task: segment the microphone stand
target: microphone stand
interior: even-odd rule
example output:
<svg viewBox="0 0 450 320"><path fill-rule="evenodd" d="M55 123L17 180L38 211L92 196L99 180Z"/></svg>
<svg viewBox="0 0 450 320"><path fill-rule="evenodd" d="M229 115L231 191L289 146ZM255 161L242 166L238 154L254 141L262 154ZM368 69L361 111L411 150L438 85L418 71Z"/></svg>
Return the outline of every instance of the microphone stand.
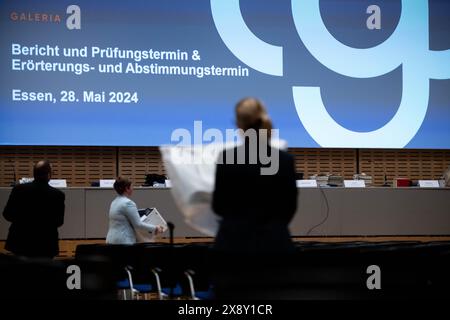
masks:
<svg viewBox="0 0 450 320"><path fill-rule="evenodd" d="M170 284L169 299L173 299L174 295L173 290L174 292L174 286L176 282L176 278L174 270L175 269L171 266L173 265L174 253L173 254L174 248L174 231L175 225L171 222L167 222L167 225L169 229L170 240L169 253L169 257L170 275L171 279L170 280Z"/></svg>
<svg viewBox="0 0 450 320"><path fill-rule="evenodd" d="M387 176L385 173L384 178L384 182L383 187L389 187L389 184L387 180Z"/></svg>
<svg viewBox="0 0 450 320"><path fill-rule="evenodd" d="M10 159L9 160L9 161L11 164L13 171L13 181L10 185L11 187L15 187L15 186L17 182L16 169L15 162Z"/></svg>
<svg viewBox="0 0 450 320"><path fill-rule="evenodd" d="M170 246L173 247L174 241L174 229L175 227L173 223L172 222L168 222L167 224L169 229L170 241Z"/></svg>

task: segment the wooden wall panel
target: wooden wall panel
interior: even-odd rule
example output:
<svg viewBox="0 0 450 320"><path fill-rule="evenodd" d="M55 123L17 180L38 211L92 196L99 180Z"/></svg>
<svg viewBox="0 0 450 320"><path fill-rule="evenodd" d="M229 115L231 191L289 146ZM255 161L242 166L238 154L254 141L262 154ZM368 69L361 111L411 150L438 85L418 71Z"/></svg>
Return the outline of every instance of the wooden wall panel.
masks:
<svg viewBox="0 0 450 320"><path fill-rule="evenodd" d="M150 173L166 174L161 158L158 147L78 147L0 146L0 186L8 186L13 182L15 170L17 179L21 177L31 177L33 164L42 159L48 159L53 163L54 178L67 179L68 186L88 186L94 181L101 179L114 179L117 173L129 177L138 186L144 184L145 174ZM385 173L389 181L396 177L407 177L413 179L438 179L450 164L450 150L413 150L353 149L330 149L292 148L288 151L295 156L297 172L304 172L305 178L317 173L331 173L341 175L350 180L357 171L373 176L375 185L383 185Z"/></svg>
<svg viewBox="0 0 450 320"><path fill-rule="evenodd" d="M375 185L382 185L384 182L384 175L386 175L388 182L392 182L393 178L398 177L405 177L413 180L426 179L439 179L442 175L444 171L450 164L450 150L392 150L370 149L363 149L359 151L360 171L373 176Z"/></svg>
<svg viewBox="0 0 450 320"><path fill-rule="evenodd" d="M16 178L27 177L32 177L33 166L38 160L47 159L52 163L52 177L55 179L66 179L69 187L84 186L88 186L94 181L101 179L113 179L116 175L116 148L112 147L48 147L32 146L28 147L22 146L2 146L0 149L0 186L9 186L14 180L14 170L16 173Z"/></svg>
<svg viewBox="0 0 450 320"><path fill-rule="evenodd" d="M357 171L356 154L356 149L323 149L301 148L290 148L289 152L295 156L297 172L303 172L305 180L312 175L320 173L328 173L342 176L347 179L351 179Z"/></svg>
<svg viewBox="0 0 450 320"><path fill-rule="evenodd" d="M128 177L132 180L135 186L139 186L143 184L145 180L145 175L149 173L160 174L165 174L165 170L158 147L121 147L119 150L119 175Z"/></svg>

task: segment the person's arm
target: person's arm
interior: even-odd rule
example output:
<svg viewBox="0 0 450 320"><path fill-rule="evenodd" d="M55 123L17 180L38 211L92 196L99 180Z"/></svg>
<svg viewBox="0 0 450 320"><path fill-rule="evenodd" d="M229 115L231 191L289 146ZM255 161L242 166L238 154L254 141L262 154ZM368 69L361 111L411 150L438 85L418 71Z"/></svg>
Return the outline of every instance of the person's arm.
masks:
<svg viewBox="0 0 450 320"><path fill-rule="evenodd" d="M287 175L286 195L287 203L286 213L287 215L288 221L291 221L297 210L298 190L296 183L295 168L295 163L294 159L291 155L289 158L289 165Z"/></svg>
<svg viewBox="0 0 450 320"><path fill-rule="evenodd" d="M58 200L56 210L56 226L59 227L63 225L64 223L65 205L65 194L63 193L61 193Z"/></svg>
<svg viewBox="0 0 450 320"><path fill-rule="evenodd" d="M296 183L295 164L294 158L289 155L283 154L280 158L280 165L276 183L273 190L276 201L271 205L275 204L274 210L276 210L278 219L281 219L285 223L289 224L294 216L297 209L298 191Z"/></svg>
<svg viewBox="0 0 450 320"><path fill-rule="evenodd" d="M15 222L13 221L17 219L17 209L20 202L18 200L18 193L16 188L13 188L9 197L6 205L3 212L3 215L6 220L10 222Z"/></svg>
<svg viewBox="0 0 450 320"><path fill-rule="evenodd" d="M128 220L132 225L135 230L140 229L146 230L147 231L151 233L155 232L156 228L157 228L155 225L144 223L140 220L140 217L135 203L131 200L126 202L124 211L126 216Z"/></svg>
<svg viewBox="0 0 450 320"><path fill-rule="evenodd" d="M212 208L215 213L220 216L222 216L224 211L225 213L227 204L226 196L227 192L224 189L223 173L224 169L225 169L224 164L217 164L216 167L215 185L213 193L212 204Z"/></svg>

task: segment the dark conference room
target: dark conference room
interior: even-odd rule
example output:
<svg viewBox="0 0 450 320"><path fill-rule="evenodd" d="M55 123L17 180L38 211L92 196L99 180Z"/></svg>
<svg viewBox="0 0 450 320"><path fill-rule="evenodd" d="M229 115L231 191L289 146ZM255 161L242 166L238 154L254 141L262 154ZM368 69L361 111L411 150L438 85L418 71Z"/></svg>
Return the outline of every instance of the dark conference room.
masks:
<svg viewBox="0 0 450 320"><path fill-rule="evenodd" d="M113 300L145 301L149 308L163 299L178 315L217 316L223 314L272 316L279 300L297 301L438 300L449 298L450 272L450 2L445 0L219 0L39 1L19 0L0 2L0 238L0 301L12 299ZM240 309L207 309L221 301L235 301Z"/></svg>

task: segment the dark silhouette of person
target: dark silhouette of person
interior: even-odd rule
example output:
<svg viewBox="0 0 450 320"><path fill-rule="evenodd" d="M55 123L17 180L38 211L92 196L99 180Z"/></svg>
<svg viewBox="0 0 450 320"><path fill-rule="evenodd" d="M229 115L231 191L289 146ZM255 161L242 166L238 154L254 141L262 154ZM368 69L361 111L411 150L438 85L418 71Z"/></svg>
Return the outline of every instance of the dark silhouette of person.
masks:
<svg viewBox="0 0 450 320"><path fill-rule="evenodd" d="M297 192L294 159L290 154L270 146L270 131L272 127L271 122L262 103L255 98L247 98L240 101L236 107L236 115L237 125L244 137L244 144L231 149L224 150L220 156L216 169L216 177L212 205L214 212L222 218L217 236L215 240L215 248L220 251L236 253L281 253L291 251L293 246L288 228L290 222L296 211L297 205ZM264 174L263 168L269 165L260 158L260 150L270 155L272 162L278 162L270 174ZM252 130L257 134L252 136L246 134Z"/></svg>
<svg viewBox="0 0 450 320"><path fill-rule="evenodd" d="M52 258L59 254L58 235L58 227L62 226L64 222L65 200L65 194L61 191L55 188L51 187L48 183L51 177L51 165L49 161L44 160L36 163L33 169L34 181L30 183L22 184L15 186L12 190L3 212L5 219L11 222L7 239L5 249L17 255L32 257L48 257Z"/></svg>
<svg viewBox="0 0 450 320"><path fill-rule="evenodd" d="M295 164L293 156L270 145L272 124L264 106L259 100L252 98L245 98L235 106L237 126L243 138L243 143L233 148L225 149L219 157L216 166L216 177L212 203L213 211L222 218L212 252L213 273L212 278L215 295L217 299L242 298L277 298L280 288L290 283L290 278L284 278L285 271L295 250L288 227L296 211L297 205L297 194Z"/></svg>

